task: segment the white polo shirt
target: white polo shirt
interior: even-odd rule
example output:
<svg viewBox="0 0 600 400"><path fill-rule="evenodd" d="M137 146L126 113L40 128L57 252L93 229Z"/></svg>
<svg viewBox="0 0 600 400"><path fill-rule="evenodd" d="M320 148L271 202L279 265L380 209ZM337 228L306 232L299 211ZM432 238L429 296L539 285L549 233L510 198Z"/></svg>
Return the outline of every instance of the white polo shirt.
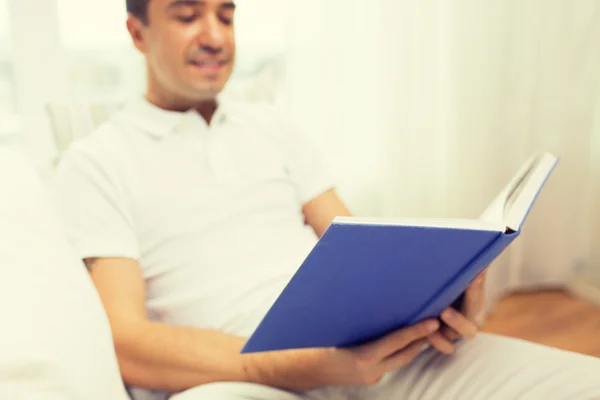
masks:
<svg viewBox="0 0 600 400"><path fill-rule="evenodd" d="M273 107L260 105L221 105L209 127L196 111L178 112L164 111L141 99L127 105L97 131L73 145L65 154L57 170L55 185L58 207L69 238L80 257L123 257L139 260L147 286L147 308L152 319L164 323L214 329L245 336L249 336L316 242L316 235L304 222L301 206L331 187L331 182L317 153Z"/></svg>

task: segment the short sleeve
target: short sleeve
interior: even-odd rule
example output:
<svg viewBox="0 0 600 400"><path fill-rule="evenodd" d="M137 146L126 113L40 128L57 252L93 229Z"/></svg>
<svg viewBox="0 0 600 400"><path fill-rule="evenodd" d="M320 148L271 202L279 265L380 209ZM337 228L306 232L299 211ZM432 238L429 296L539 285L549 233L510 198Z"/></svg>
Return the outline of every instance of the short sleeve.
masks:
<svg viewBox="0 0 600 400"><path fill-rule="evenodd" d="M52 192L65 233L77 254L82 258L112 257L138 259L139 252L131 210L122 183L123 179L117 174L120 169L109 161L101 161L82 151L70 150L62 158L53 181Z"/></svg>
<svg viewBox="0 0 600 400"><path fill-rule="evenodd" d="M315 144L292 121L291 117L282 112L278 112L279 126L281 130L282 139L287 150L286 154L288 158L289 172L297 188L300 201L304 204L314 199L327 190L334 188L334 181L326 163L324 157Z"/></svg>

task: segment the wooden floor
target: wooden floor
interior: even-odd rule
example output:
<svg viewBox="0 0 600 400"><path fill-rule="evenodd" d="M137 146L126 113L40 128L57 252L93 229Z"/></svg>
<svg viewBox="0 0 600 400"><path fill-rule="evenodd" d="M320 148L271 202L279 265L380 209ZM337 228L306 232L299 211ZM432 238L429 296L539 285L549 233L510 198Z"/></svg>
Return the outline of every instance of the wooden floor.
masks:
<svg viewBox="0 0 600 400"><path fill-rule="evenodd" d="M515 294L502 300L495 308L484 327L484 331L515 337L567 350L600 357L600 308L583 300L576 299L565 293L558 291L554 292L546 292Z"/></svg>

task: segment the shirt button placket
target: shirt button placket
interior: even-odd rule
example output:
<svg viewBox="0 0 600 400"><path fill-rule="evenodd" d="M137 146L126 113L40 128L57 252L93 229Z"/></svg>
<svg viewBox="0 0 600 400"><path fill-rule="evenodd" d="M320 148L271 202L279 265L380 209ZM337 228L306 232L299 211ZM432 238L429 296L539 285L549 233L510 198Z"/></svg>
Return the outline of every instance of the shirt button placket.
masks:
<svg viewBox="0 0 600 400"><path fill-rule="evenodd" d="M224 183L232 181L237 177L237 173L232 155L228 148L226 138L223 136L227 133L215 127L211 127L208 131L207 139L207 158L215 180L219 183Z"/></svg>

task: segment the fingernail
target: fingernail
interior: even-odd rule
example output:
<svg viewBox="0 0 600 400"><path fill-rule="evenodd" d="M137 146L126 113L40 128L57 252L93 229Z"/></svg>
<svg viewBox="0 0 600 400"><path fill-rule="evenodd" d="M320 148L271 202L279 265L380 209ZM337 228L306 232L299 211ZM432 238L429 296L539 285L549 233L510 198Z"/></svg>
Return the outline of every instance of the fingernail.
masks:
<svg viewBox="0 0 600 400"><path fill-rule="evenodd" d="M442 317L445 319L453 318L456 314L454 310L452 309L447 309L442 313Z"/></svg>
<svg viewBox="0 0 600 400"><path fill-rule="evenodd" d="M434 332L439 329L440 324L438 323L440 322L433 320L435 321L428 321L426 324L426 329L430 332Z"/></svg>

